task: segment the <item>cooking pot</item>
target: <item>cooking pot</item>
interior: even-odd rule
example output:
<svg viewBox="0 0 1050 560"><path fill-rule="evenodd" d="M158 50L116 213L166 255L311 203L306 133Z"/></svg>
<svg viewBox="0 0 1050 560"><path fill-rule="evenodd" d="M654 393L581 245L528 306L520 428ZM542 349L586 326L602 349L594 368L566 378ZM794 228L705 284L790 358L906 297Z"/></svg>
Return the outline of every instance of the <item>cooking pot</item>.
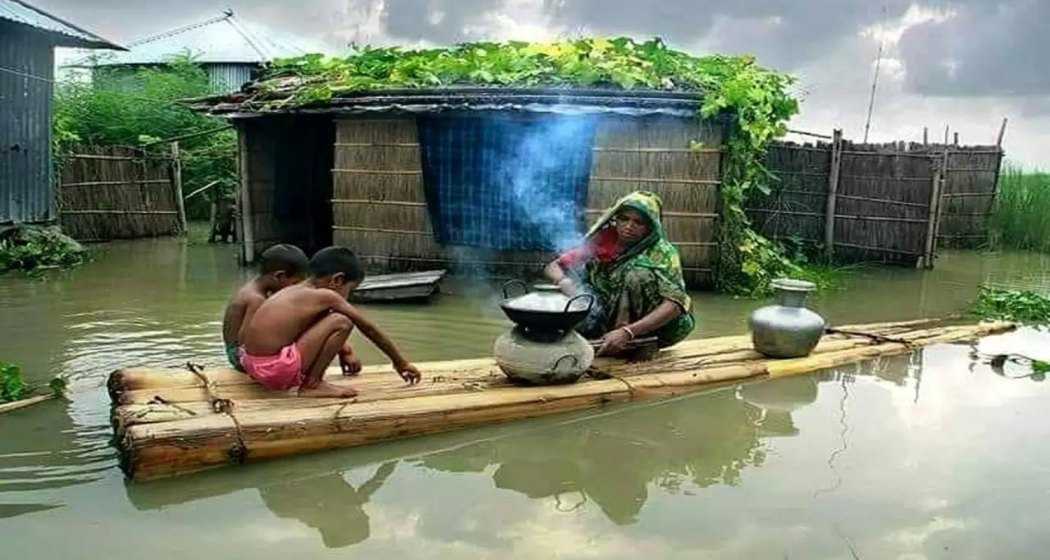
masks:
<svg viewBox="0 0 1050 560"><path fill-rule="evenodd" d="M555 285L537 285L531 293L527 285L519 280L511 280L504 284L503 289L504 298L500 305L505 314L513 321L526 329L540 331L566 331L571 329L588 316L595 302L595 297L591 294L581 294L570 298L561 293ZM508 289L514 286L520 286L521 294L512 297Z"/></svg>

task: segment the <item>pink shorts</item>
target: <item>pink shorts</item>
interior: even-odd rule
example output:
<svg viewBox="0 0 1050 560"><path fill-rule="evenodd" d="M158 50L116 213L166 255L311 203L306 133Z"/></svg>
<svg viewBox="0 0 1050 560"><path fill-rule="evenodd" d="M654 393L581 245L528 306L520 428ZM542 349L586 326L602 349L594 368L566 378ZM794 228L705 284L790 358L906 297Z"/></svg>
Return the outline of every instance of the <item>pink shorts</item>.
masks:
<svg viewBox="0 0 1050 560"><path fill-rule="evenodd" d="M301 355L296 344L293 343L281 349L278 354L270 356L253 356L244 351L243 346L240 350L240 362L247 374L266 388L272 390L286 390L300 385L303 379Z"/></svg>

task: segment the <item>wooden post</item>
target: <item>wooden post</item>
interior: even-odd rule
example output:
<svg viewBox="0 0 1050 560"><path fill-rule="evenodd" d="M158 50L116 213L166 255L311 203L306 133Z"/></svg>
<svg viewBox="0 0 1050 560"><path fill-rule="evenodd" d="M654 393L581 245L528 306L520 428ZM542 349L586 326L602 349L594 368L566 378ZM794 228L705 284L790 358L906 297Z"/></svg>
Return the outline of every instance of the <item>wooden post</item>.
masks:
<svg viewBox="0 0 1050 560"><path fill-rule="evenodd" d="M837 195L841 165L842 139L842 129L834 129L833 136L831 158L830 163L828 189L825 214L825 234L824 238L826 259L830 262L834 255L834 235Z"/></svg>
<svg viewBox="0 0 1050 560"><path fill-rule="evenodd" d="M172 172L172 187L175 206L178 213L179 225L182 235L188 234L187 221L182 193L182 180L181 169L180 148L178 142L171 142Z"/></svg>
<svg viewBox="0 0 1050 560"><path fill-rule="evenodd" d="M936 239L940 212L941 190L943 178L941 169L937 169L933 176L929 201L927 228L924 255L922 261L923 267L927 269L932 269L934 265L934 255L937 243Z"/></svg>
<svg viewBox="0 0 1050 560"><path fill-rule="evenodd" d="M240 182L239 205L241 230L242 258L244 264L250 264L254 262L254 237L252 219L253 219L250 194L251 186L249 171L248 143L245 129L243 125L237 127L239 150L239 162Z"/></svg>
<svg viewBox="0 0 1050 560"><path fill-rule="evenodd" d="M960 133L956 132L954 134L954 139L953 144L954 146L958 146L959 144L959 134Z"/></svg>
<svg viewBox="0 0 1050 560"><path fill-rule="evenodd" d="M926 146L928 145L928 127L924 126L923 131L923 145Z"/></svg>
<svg viewBox="0 0 1050 560"><path fill-rule="evenodd" d="M996 146L1001 148L1008 120L1008 118L1004 117L1001 126L997 139Z"/></svg>

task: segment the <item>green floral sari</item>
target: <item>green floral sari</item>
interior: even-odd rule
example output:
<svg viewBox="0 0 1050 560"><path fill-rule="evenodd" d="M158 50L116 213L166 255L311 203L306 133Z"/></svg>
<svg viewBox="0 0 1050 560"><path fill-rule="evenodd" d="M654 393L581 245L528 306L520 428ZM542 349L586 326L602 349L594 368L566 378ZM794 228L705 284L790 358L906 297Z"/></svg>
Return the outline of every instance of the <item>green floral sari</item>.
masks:
<svg viewBox="0 0 1050 560"><path fill-rule="evenodd" d="M608 227L613 227L613 219L618 212L629 208L639 212L649 221L650 231L648 236L626 249L613 260L606 262L593 258L588 260L580 278L584 284L598 299L597 309L579 329L586 336L596 338L624 323L636 321L649 314L665 300L674 301L684 312L652 334L658 337L662 347L672 345L687 337L695 327L691 299L686 290L678 250L668 240L661 222L662 202L656 194L638 190L624 197L602 215L587 234L587 241L591 240Z"/></svg>

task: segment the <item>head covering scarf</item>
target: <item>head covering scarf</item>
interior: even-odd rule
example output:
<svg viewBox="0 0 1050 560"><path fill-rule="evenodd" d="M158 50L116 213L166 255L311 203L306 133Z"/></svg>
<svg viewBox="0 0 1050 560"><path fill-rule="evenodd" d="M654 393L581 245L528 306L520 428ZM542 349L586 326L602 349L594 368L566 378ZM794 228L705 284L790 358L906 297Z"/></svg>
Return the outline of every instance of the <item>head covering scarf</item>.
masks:
<svg viewBox="0 0 1050 560"><path fill-rule="evenodd" d="M657 280L655 288L660 297L676 302L686 314L691 313L691 301L685 286L680 257L677 249L670 242L662 225L662 201L654 192L637 191L625 196L603 214L587 233L586 240L591 243L615 231L614 216L626 209L637 210L649 223L650 231L647 236L630 246L626 246L610 259L594 258L587 262L587 281L599 297L607 301L616 297L623 289L627 272L636 267L650 270Z"/></svg>

